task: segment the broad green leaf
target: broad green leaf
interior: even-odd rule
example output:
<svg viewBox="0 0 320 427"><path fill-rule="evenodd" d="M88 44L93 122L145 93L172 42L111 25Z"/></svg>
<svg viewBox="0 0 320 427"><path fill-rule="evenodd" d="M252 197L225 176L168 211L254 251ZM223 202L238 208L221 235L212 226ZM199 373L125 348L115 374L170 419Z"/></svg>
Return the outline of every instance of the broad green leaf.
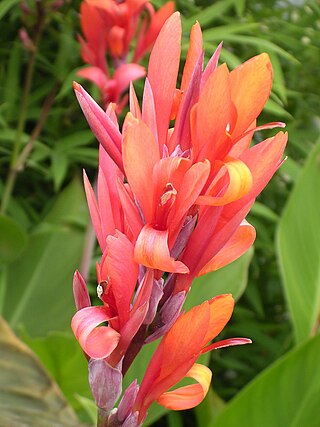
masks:
<svg viewBox="0 0 320 427"><path fill-rule="evenodd" d="M4 316L14 328L22 324L31 336L42 336L51 330L65 330L69 328L71 318L74 313L74 306L72 292L72 278L75 270L79 265L83 250L84 240L84 227L78 226L86 219L84 197L81 184L75 180L70 186L65 189L57 199L55 204L43 223L31 234L27 248L17 260L9 266L7 280L8 285L4 305Z"/></svg>
<svg viewBox="0 0 320 427"><path fill-rule="evenodd" d="M320 413L318 409L320 397L320 373L317 362L320 350L320 334L304 344L289 352L261 374L254 380L227 405L215 422L211 423L209 427L237 427L241 426L252 427L315 427L320 425Z"/></svg>
<svg viewBox="0 0 320 427"><path fill-rule="evenodd" d="M72 409L68 404L57 385L55 384L32 351L15 336L4 320L0 316L0 426L21 426L44 427L52 426L61 427L84 427L79 421Z"/></svg>
<svg viewBox="0 0 320 427"><path fill-rule="evenodd" d="M211 421L216 419L220 412L225 408L225 404L223 400L215 393L212 387L211 387L208 392L204 400L194 409L197 421L198 426L207 426Z"/></svg>
<svg viewBox="0 0 320 427"><path fill-rule="evenodd" d="M20 225L12 219L0 213L0 262L9 262L14 260L19 257L25 246L27 242L27 235Z"/></svg>
<svg viewBox="0 0 320 427"><path fill-rule="evenodd" d="M318 143L310 155L292 192L280 222L277 237L277 248L286 296L294 328L296 340L298 343L304 340L314 333L318 322L320 311L320 192L319 188L320 178L320 143Z"/></svg>
<svg viewBox="0 0 320 427"><path fill-rule="evenodd" d="M61 333L49 333L46 337L33 339L28 336L23 337L25 343L34 351L56 382L66 398L78 414L84 408L80 398L92 398L90 387L88 381L88 368L87 361L78 342L71 334Z"/></svg>
<svg viewBox="0 0 320 427"><path fill-rule="evenodd" d="M252 248L249 251L237 260L230 264L218 270L195 279L189 292L185 303L183 307L185 310L189 310L194 306L202 303L203 301L208 300L215 296L220 294L231 293L235 299L239 299L245 289L247 284L248 270L253 253Z"/></svg>
<svg viewBox="0 0 320 427"><path fill-rule="evenodd" d="M97 420L97 407L93 399L94 398L90 399L83 396L77 395L76 394L76 398L86 412L92 423L96 424Z"/></svg>

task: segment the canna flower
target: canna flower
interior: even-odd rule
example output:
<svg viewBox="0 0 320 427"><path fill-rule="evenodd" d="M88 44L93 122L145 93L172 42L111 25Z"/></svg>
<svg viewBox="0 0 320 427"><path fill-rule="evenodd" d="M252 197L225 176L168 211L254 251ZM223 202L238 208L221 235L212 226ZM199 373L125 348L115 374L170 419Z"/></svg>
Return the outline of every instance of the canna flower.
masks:
<svg viewBox="0 0 320 427"><path fill-rule="evenodd" d="M173 13L174 7L173 2L169 2L156 12L151 4L145 0L119 2L111 0L88 0L82 2L80 8L80 20L83 37L79 36L81 47L81 55L84 62L91 65L79 71L78 75L91 81L99 87L103 101L106 106L111 102L117 103L117 109L119 113L127 102L127 96L123 95L131 82L145 76L145 69L137 63L151 47L166 19ZM132 61L128 59L131 44L136 35L136 45ZM107 55L111 61L115 71L111 74L107 60Z"/></svg>
<svg viewBox="0 0 320 427"><path fill-rule="evenodd" d="M140 386L136 393L136 397L131 403L131 414L127 416L134 427L141 425L145 418L150 405L156 401L161 405L172 410L182 410L192 408L200 403L206 395L210 385L212 374L209 368L196 362L200 355L214 349L235 345L251 343L251 340L244 338L233 338L209 344L223 329L228 322L232 314L234 302L230 294L218 296L193 308L189 312L182 314L162 340L155 352L148 366ZM196 384L189 385L168 391L186 376L195 380Z"/></svg>
<svg viewBox="0 0 320 427"><path fill-rule="evenodd" d="M187 292L194 277L216 270L238 258L251 246L255 238L255 229L244 220L256 198L281 164L287 137L286 133L280 132L275 136L250 147L253 132L284 126L280 121L256 127L256 121L270 94L273 76L271 63L267 54L258 55L230 72L225 64L218 65L220 45L203 71L202 32L198 23L191 30L190 43L180 87L176 88L180 57L181 27L179 14L175 13L167 21L162 29L151 53L141 110L132 86L130 93L130 112L126 117L122 131L114 131L117 125L96 104L80 85L75 84L76 95L87 119L101 146L106 150L123 174L127 183L119 186L124 217L133 238L135 262L156 271L156 278L161 277L163 271L171 273L169 296L183 291ZM170 128L171 120L175 120L174 126Z"/></svg>
<svg viewBox="0 0 320 427"><path fill-rule="evenodd" d="M98 296L102 302L102 306L92 307L83 279L77 272L74 281L74 293L78 310L72 320L72 329L89 360L90 383L98 407L105 412L106 425L141 426L153 401L172 409L190 408L201 402L207 392L211 379L211 371L195 363L202 353L224 346L247 343L251 340L238 338L209 344L222 330L232 314L233 302L231 295L221 295L178 317L194 277L216 270L238 258L252 245L255 238L255 229L245 219L256 198L281 164L288 135L283 132L250 147L254 132L284 126L280 121L256 127L256 120L270 94L272 83L272 68L267 54L258 55L230 72L225 64L218 65L220 45L204 69L203 64L202 34L198 23L193 26L190 37L190 44L179 89L177 83L180 58L181 26L179 13L175 13L166 21L155 43L151 54L141 108L133 89L130 85L130 110L120 131L115 111L117 107L110 103L105 112L78 83L74 83L75 92L89 125L100 143L97 196L84 174L85 190L91 217L102 255L97 267ZM139 388L135 381L125 392L117 410L111 411L121 393L122 377L143 345L163 336ZM185 375L194 378L197 384L170 391ZM109 15L112 1L105 3L102 13ZM90 0L95 7L101 2ZM147 2L140 1L141 8Z"/></svg>

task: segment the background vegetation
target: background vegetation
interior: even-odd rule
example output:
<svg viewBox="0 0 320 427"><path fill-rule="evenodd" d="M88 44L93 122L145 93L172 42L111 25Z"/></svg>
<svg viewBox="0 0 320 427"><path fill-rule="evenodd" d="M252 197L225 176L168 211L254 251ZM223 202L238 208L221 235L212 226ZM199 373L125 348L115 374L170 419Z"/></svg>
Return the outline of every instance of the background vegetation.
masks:
<svg viewBox="0 0 320 427"><path fill-rule="evenodd" d="M196 410L183 413L167 413L155 405L148 420L156 426L247 427L315 427L320 425L320 372L318 359L320 350L319 322L320 308L320 90L320 3L316 0L247 1L243 0L197 1L177 0L176 6L183 16L183 54L185 58L191 24L198 20L202 26L207 60L220 40L225 41L221 58L231 68L263 50L271 56L275 75L272 95L260 119L262 123L277 120L286 121L289 134L288 158L256 203L248 220L257 228L257 239L253 251L221 270L196 281L185 305L190 306L221 292L231 291L238 300L232 320L223 333L224 337L247 336L253 339L253 345L216 351L208 362L214 372L213 387L205 401ZM0 328L0 426L67 426L92 425L96 416L87 380L87 366L79 346L71 335L70 320L75 310L71 290L72 274L81 263L86 239L88 216L81 180L82 167L93 179L97 165L97 145L75 99L70 85L82 65L77 38L79 31L79 0L56 2L46 0L3 0L0 4L1 35L0 54L0 192L2 201L0 219L0 312L10 327L1 319ZM147 363L149 349L128 375L141 377ZM95 294L94 260L92 260L90 286ZM94 97L98 93L89 83L82 82ZM270 135L265 131L255 136L257 141ZM158 8L165 1L157 0L153 4ZM135 85L141 91L142 81ZM12 335L12 328L21 339Z"/></svg>

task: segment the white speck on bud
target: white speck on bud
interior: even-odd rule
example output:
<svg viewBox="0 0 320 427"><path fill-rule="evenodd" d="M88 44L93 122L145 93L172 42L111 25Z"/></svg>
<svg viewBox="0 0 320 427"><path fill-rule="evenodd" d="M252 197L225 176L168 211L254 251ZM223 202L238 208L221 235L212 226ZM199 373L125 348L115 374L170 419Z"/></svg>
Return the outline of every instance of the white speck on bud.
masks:
<svg viewBox="0 0 320 427"><path fill-rule="evenodd" d="M98 283L97 290L97 295L100 299L103 293L103 288L100 283L99 285Z"/></svg>

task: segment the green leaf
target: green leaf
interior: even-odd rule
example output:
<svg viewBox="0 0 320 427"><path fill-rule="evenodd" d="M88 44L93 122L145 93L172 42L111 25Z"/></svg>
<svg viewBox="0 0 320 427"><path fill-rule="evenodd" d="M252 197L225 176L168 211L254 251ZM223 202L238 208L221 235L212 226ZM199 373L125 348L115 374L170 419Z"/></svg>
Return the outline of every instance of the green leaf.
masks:
<svg viewBox="0 0 320 427"><path fill-rule="evenodd" d="M212 420L216 419L219 413L225 408L225 404L223 400L214 392L212 388L210 388L204 400L194 409L197 421L197 426L207 426Z"/></svg>
<svg viewBox="0 0 320 427"><path fill-rule="evenodd" d="M21 73L22 46L21 41L16 41L13 45L10 54L8 65L6 78L5 85L3 89L3 93L5 108L5 115L8 120L16 120L17 108L16 102L19 98L20 93L19 80Z"/></svg>
<svg viewBox="0 0 320 427"><path fill-rule="evenodd" d="M204 301L210 299L214 296L220 294L231 293L235 299L239 299L247 286L248 270L253 253L252 248L249 251L237 260L230 264L218 270L195 279L189 292L185 303L183 307L185 310L189 310L194 306L200 304Z"/></svg>
<svg viewBox="0 0 320 427"><path fill-rule="evenodd" d="M87 217L82 213L86 210L82 186L78 181L73 181L57 199L55 204L43 223L31 234L27 248L17 260L8 267L8 286L4 306L4 315L13 327L23 324L30 336L42 336L51 330L58 330L63 331L69 328L71 318L75 311L72 293L72 279L74 271L79 265L83 250L85 229L77 225Z"/></svg>
<svg viewBox="0 0 320 427"><path fill-rule="evenodd" d="M278 215L270 208L267 206L261 203L256 201L253 206L251 210L251 214L260 217L265 220L275 223L277 223L279 219Z"/></svg>
<svg viewBox="0 0 320 427"><path fill-rule="evenodd" d="M141 384L142 379L145 373L150 360L155 350L159 343L159 340L143 347L138 356L134 361L124 378L123 387L124 391L136 378L138 380L138 384ZM158 419L168 411L167 409L161 406L154 402L151 406L148 412L148 415L144 425L146 426L150 425Z"/></svg>
<svg viewBox="0 0 320 427"><path fill-rule="evenodd" d="M320 312L320 201L319 193L320 173L320 143L318 143L310 155L292 192L280 222L277 237L277 248L286 296L294 328L296 340L298 343L306 339L314 332L317 325Z"/></svg>
<svg viewBox="0 0 320 427"><path fill-rule="evenodd" d="M2 0L0 6L0 20L2 19L9 10L20 2L20 0Z"/></svg>
<svg viewBox="0 0 320 427"><path fill-rule="evenodd" d="M0 213L0 262L9 262L14 260L19 257L25 246L27 242L27 235L20 225L12 219Z"/></svg>
<svg viewBox="0 0 320 427"><path fill-rule="evenodd" d="M66 176L69 164L67 156L63 153L62 153L55 151L52 154L52 159L51 168L53 179L55 192L59 190Z"/></svg>
<svg viewBox="0 0 320 427"><path fill-rule="evenodd" d="M0 318L0 425L5 426L22 426L45 427L51 426L62 427L81 427L80 423L72 409L68 404L58 387L53 381L42 366L36 356L20 341L16 337L2 318Z"/></svg>
<svg viewBox="0 0 320 427"><path fill-rule="evenodd" d="M91 398L90 402L92 402L92 396L88 381L88 370L87 361L83 353L79 344L71 334L61 333L51 333L43 338L39 338L33 339L28 336L23 337L24 341L37 355L43 364L55 380L62 391L64 395L77 413L84 409L83 404L83 399L87 399Z"/></svg>
<svg viewBox="0 0 320 427"><path fill-rule="evenodd" d="M315 427L320 425L320 413L318 409L320 397L320 371L316 362L319 356L320 348L320 337L319 335L287 354L262 373L231 401L215 422L211 423L209 427L236 427L240 426L253 427Z"/></svg>
<svg viewBox="0 0 320 427"><path fill-rule="evenodd" d="M234 0L225 0L219 1L214 3L188 18L183 21L183 27L184 31L189 31L194 23L198 20L200 22L202 27L204 27L209 24L215 19L223 15L229 8L233 6Z"/></svg>
<svg viewBox="0 0 320 427"><path fill-rule="evenodd" d="M92 423L96 424L97 420L97 407L93 399L91 399L78 395L75 396L83 408L86 412Z"/></svg>

